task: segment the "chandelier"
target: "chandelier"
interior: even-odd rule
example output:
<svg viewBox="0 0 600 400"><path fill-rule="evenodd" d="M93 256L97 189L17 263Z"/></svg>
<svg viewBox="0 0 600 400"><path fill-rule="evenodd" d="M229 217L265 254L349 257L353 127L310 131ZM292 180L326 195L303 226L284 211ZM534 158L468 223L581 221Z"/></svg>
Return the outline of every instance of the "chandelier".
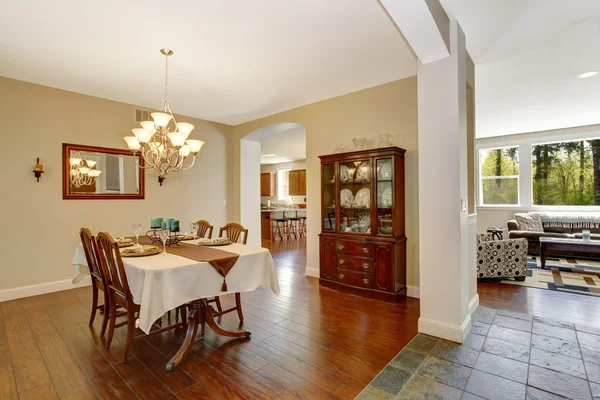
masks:
<svg viewBox="0 0 600 400"><path fill-rule="evenodd" d="M165 57L165 89L161 112L150 113L153 121L144 121L139 124L143 127L132 129L134 136L123 137L128 147L133 152L134 158L139 150L147 166L142 167L135 159L138 167L142 169L156 169L159 173L158 179L161 186L168 172L177 172L189 169L194 165L196 155L200 150L204 142L199 140L187 139L194 127L192 124L176 121L170 108L168 96L168 57L174 54L172 50L166 48L159 50ZM192 154L191 163L184 168L184 161Z"/></svg>
<svg viewBox="0 0 600 400"><path fill-rule="evenodd" d="M83 160L80 152L75 152L73 157L70 158L70 172L71 184L76 187L87 186L95 183L97 177L103 172L97 169L93 169L98 162L91 160Z"/></svg>

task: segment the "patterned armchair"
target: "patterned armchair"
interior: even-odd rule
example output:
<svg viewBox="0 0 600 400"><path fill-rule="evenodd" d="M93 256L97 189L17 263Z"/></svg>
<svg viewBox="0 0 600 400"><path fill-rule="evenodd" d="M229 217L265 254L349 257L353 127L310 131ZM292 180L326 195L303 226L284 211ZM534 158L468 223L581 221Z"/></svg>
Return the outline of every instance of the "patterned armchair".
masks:
<svg viewBox="0 0 600 400"><path fill-rule="evenodd" d="M528 242L526 238L495 241L492 238L490 233L478 234L477 241L477 278L500 278L513 277L518 280L524 281L527 274L527 258Z"/></svg>

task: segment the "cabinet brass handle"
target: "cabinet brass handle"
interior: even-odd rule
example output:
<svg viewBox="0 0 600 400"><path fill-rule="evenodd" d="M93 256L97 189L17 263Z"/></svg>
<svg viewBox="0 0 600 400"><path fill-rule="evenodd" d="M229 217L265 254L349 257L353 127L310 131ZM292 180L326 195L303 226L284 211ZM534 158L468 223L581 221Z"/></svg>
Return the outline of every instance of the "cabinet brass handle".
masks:
<svg viewBox="0 0 600 400"><path fill-rule="evenodd" d="M362 266L363 269L369 269L369 264L367 263L363 263Z"/></svg>
<svg viewBox="0 0 600 400"><path fill-rule="evenodd" d="M368 248L364 248L363 246L362 251L364 253L368 253L369 251L369 249Z"/></svg>
<svg viewBox="0 0 600 400"><path fill-rule="evenodd" d="M340 251L344 249L344 247L345 246L341 245L338 247L338 251L339 249Z"/></svg>
<svg viewBox="0 0 600 400"><path fill-rule="evenodd" d="M339 274L339 279L344 279L345 278L344 274Z"/></svg>
<svg viewBox="0 0 600 400"><path fill-rule="evenodd" d="M369 279L366 279L366 278L361 281L365 284L369 284L370 280L369 282Z"/></svg>
<svg viewBox="0 0 600 400"><path fill-rule="evenodd" d="M340 261L339 259L339 264L344 264L344 260L342 258Z"/></svg>

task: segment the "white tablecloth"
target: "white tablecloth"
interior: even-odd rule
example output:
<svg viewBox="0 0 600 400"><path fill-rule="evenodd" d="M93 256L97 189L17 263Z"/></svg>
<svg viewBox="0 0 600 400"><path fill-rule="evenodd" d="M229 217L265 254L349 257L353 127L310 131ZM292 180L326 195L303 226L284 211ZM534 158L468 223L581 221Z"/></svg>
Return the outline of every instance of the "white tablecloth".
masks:
<svg viewBox="0 0 600 400"><path fill-rule="evenodd" d="M141 305L138 323L139 328L148 333L153 323L166 312L193 300L230 293L251 291L261 288L270 288L277 296L280 291L272 257L267 249L238 244L218 247L222 250L241 255L226 277L228 292L221 292L223 278L208 262L199 262L173 254L162 254L145 257L123 258L129 284L134 302ZM73 280L74 284L89 272L82 244L78 244L72 262L77 274ZM185 243L194 244L193 240Z"/></svg>

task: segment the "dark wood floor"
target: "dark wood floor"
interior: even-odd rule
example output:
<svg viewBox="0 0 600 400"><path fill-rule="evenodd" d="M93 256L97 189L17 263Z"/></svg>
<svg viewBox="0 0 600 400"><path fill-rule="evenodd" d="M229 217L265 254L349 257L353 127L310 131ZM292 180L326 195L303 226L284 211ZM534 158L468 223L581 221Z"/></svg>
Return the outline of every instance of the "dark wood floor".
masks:
<svg viewBox="0 0 600 400"><path fill-rule="evenodd" d="M205 339L197 341L192 352L174 372L166 373L163 366L183 341L183 332L170 332L135 344L131 361L122 364L124 330L119 328L111 350L105 350L99 332L99 321L90 329L87 324L91 294L89 287L0 303L0 399L86 399L90 398L159 399L295 399L351 399L416 335L420 301L410 298L396 305L350 296L319 287L317 279L305 277L306 254L303 242L265 243L272 251L281 287L281 296L275 296L268 289L242 295L246 320L244 327L254 333L249 340L229 340L215 335L209 330ZM507 285L479 284L480 303L487 306L537 314L579 322L600 323L599 299ZM231 314L223 317L223 325L237 329L237 316ZM233 298L224 297L225 306L233 304Z"/></svg>

